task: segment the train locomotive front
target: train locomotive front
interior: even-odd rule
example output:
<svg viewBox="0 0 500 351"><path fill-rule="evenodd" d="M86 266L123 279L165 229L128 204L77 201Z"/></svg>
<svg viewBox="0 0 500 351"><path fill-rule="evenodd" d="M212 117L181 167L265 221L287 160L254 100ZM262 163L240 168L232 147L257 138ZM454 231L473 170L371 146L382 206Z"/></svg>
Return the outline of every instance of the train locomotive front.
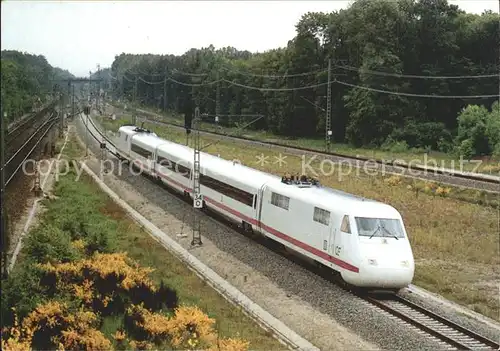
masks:
<svg viewBox="0 0 500 351"><path fill-rule="evenodd" d="M377 207L368 212L356 210L354 215L350 215L350 228L356 248L352 254L351 260L360 270L356 273L348 271L340 273L345 281L355 286L365 288L398 290L411 284L414 276L414 259L410 243L401 216L397 210L385 204L374 202L370 206Z"/></svg>

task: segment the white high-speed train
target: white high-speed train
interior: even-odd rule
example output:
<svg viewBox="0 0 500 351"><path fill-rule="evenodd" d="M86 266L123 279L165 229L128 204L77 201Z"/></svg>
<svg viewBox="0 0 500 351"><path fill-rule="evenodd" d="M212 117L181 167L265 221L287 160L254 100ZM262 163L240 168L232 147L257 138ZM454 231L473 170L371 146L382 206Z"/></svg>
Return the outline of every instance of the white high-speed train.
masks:
<svg viewBox="0 0 500 351"><path fill-rule="evenodd" d="M205 206L242 225L246 230L260 233L313 260L340 273L344 281L356 287L396 290L408 286L414 277L414 258L401 216L398 211L389 205L359 197L321 186L316 182L300 177L302 181L277 177L206 153L200 153L200 188ZM154 134L134 126L121 126L118 131L117 151L120 158L130 161L146 173L157 178L170 187L193 198L193 149L160 138Z"/></svg>

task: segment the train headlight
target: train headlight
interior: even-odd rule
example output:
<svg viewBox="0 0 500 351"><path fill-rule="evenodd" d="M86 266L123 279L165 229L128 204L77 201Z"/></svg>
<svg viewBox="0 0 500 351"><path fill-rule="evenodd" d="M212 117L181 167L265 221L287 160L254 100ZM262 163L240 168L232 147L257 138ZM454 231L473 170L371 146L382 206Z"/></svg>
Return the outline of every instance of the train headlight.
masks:
<svg viewBox="0 0 500 351"><path fill-rule="evenodd" d="M377 261L374 259L368 259L368 263L371 265L377 266L375 265L377 265Z"/></svg>
<svg viewBox="0 0 500 351"><path fill-rule="evenodd" d="M401 261L401 265L404 267L409 267L409 261L405 260L403 261Z"/></svg>

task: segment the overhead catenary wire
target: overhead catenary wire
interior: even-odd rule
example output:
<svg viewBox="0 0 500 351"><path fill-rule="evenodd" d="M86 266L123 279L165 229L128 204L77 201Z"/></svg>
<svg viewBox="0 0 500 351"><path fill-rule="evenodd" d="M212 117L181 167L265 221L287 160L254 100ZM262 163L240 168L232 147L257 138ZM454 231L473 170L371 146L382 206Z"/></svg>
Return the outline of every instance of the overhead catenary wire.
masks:
<svg viewBox="0 0 500 351"><path fill-rule="evenodd" d="M496 78L497 74L466 75L448 76L418 75L394 73L372 70L345 65L335 65L335 68L352 71L360 73L375 75L400 78L421 79L473 79L492 78ZM292 74L284 74L280 75L270 74L260 74L251 72L247 72L230 68L229 67L221 66L219 68L228 72L249 77L274 78L286 78L299 77L327 73L328 69L320 69L311 71ZM177 69L173 69L172 72L177 74L181 74L190 76L201 77L208 76L210 73L191 73L182 71ZM134 75L140 74L147 76L165 76L165 73L150 73L138 71L139 72L127 72Z"/></svg>
<svg viewBox="0 0 500 351"><path fill-rule="evenodd" d="M355 71L359 73L365 73L373 75L386 76L401 78L426 79L469 79L492 78L499 76L496 74L474 75L449 76L443 76L421 75L413 75L393 73L380 71L370 70L348 66L344 66L337 65L334 67L346 70Z"/></svg>
<svg viewBox="0 0 500 351"><path fill-rule="evenodd" d="M472 95L468 96L468 95L464 96L454 95L436 95L416 94L399 92L395 92L379 89L347 83L342 81L337 80L333 83L339 83L339 84L365 90L393 95L405 96L410 97L432 98L449 99L477 99L490 98L494 98L499 96L498 94L484 95Z"/></svg>
<svg viewBox="0 0 500 351"><path fill-rule="evenodd" d="M280 78L299 77L303 76L314 75L322 73L327 73L329 69L321 69L312 71L293 74L276 75L262 74L258 74L249 72L245 72L238 70L231 69L223 66L219 68L221 68L229 72L238 74L251 77L273 78Z"/></svg>
<svg viewBox="0 0 500 351"><path fill-rule="evenodd" d="M346 86L385 94L410 97L427 98L450 99L477 99L494 98L499 97L499 94L471 95L439 95L419 94L400 92L391 91L354 84L335 79L332 83L333 84L337 83ZM191 84L178 81L169 77L165 79L181 85L190 86L206 86L216 84L222 81L232 85L247 89L261 91L297 91L321 87L329 84L327 82L304 86L291 88L266 88L247 85L225 79L221 79L197 84ZM163 84L164 80L159 82L149 82L140 77L138 79L147 84ZM135 80L126 79L131 82Z"/></svg>

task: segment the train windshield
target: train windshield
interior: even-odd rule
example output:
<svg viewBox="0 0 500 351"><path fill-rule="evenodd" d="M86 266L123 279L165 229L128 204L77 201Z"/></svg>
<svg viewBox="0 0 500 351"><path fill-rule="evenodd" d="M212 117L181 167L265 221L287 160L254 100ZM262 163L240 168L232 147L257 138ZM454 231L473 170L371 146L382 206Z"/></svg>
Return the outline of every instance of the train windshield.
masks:
<svg viewBox="0 0 500 351"><path fill-rule="evenodd" d="M363 217L355 217L357 227L359 236L366 236L370 238L375 237L392 237L396 239L404 238L404 231L400 220L398 219L365 218Z"/></svg>

